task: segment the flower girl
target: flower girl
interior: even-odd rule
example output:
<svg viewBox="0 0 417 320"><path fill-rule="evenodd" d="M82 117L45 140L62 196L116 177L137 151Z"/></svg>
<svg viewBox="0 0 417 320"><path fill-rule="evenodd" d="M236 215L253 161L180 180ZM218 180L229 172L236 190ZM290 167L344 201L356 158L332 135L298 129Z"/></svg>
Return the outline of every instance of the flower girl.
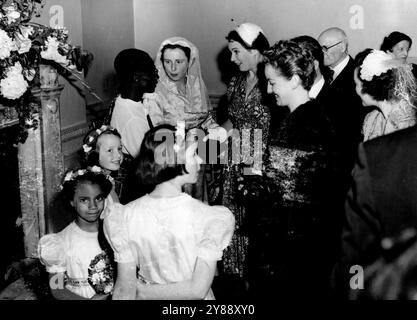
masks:
<svg viewBox="0 0 417 320"><path fill-rule="evenodd" d="M103 234L100 216L104 208L106 198L112 188L111 177L105 174L100 167L95 166L90 168L71 171L66 174L62 188L64 198L75 214L75 220L59 233L45 235L40 240L38 246L38 253L40 260L46 267L50 279L49 284L52 295L55 299L69 300L86 299L100 300L108 298L113 288L113 268L111 264L113 253Z"/></svg>
<svg viewBox="0 0 417 320"><path fill-rule="evenodd" d="M217 261L222 259L223 250L228 246L234 230L234 217L227 208L220 206L209 206L181 191L185 183L196 183L201 162L197 154L197 142L185 140L185 126L178 126L177 132L172 125L160 125L147 132L142 143L138 160L137 174L141 182L155 187L152 192L124 206L117 204L107 207L104 213L104 231L115 253L118 271L113 299L215 299L211 287L216 268Z"/></svg>
<svg viewBox="0 0 417 320"><path fill-rule="evenodd" d="M121 134L114 128L108 125L104 125L99 128L91 130L84 138L83 148L85 165L88 166L98 166L102 168L106 174L111 174L119 176L119 172L124 156L122 152ZM110 202L119 202L119 196L121 193L123 179L117 179L118 181L113 181L113 187L108 198Z"/></svg>

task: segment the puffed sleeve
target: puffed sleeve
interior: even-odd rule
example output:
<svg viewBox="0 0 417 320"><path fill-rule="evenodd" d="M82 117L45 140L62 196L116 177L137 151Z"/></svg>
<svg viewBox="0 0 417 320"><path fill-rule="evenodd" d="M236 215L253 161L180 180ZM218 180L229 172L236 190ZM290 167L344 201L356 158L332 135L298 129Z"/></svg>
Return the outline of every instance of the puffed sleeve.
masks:
<svg viewBox="0 0 417 320"><path fill-rule="evenodd" d="M105 235L112 248L114 252L115 260L120 263L134 262L134 256L131 251L129 246L127 224L125 216L125 209L123 205L119 203L114 203L105 208L103 216L103 227Z"/></svg>
<svg viewBox="0 0 417 320"><path fill-rule="evenodd" d="M202 220L201 229L201 237L197 245L197 256L206 260L221 260L223 251L229 244L233 234L235 225L235 219L230 210L222 206L213 206L208 208L201 220Z"/></svg>
<svg viewBox="0 0 417 320"><path fill-rule="evenodd" d="M38 256L42 264L46 266L46 271L50 273L60 273L66 271L66 255L63 241L61 237L56 234L49 234L44 236L39 240L38 247Z"/></svg>

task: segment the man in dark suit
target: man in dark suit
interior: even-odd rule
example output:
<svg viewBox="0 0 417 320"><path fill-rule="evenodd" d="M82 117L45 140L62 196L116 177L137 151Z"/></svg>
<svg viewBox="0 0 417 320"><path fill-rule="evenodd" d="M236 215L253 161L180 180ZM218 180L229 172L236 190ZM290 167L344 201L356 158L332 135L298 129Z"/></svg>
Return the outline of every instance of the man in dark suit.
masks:
<svg viewBox="0 0 417 320"><path fill-rule="evenodd" d="M348 40L344 31L338 28L333 27L326 30L321 33L318 39L324 54L324 65L331 69L330 83L331 93L336 100L333 109L329 110L331 118L344 143L350 144L348 147L356 149L358 143L362 141L361 130L363 119L363 108L360 97L356 94L354 78L355 63L348 53Z"/></svg>
<svg viewBox="0 0 417 320"><path fill-rule="evenodd" d="M334 27L322 32L318 38L320 44L324 55L324 65L330 69L330 84L327 90L323 90L319 99L324 99L332 103L326 103L326 112L333 126L342 150L344 162L343 166L345 183L345 193L347 192L350 173L353 167L356 152L358 144L362 141L362 127L364 116L364 109L360 97L356 94L354 78L355 63L348 53L348 40L344 31L338 28Z"/></svg>
<svg viewBox="0 0 417 320"><path fill-rule="evenodd" d="M330 81L330 69L324 65L324 56L322 48L318 41L312 37L307 35L303 35L291 39L302 45L303 49L309 51L313 56L314 60L314 65L316 74L313 85L309 91L309 97L313 99L318 99L325 96L323 93L327 91Z"/></svg>
<svg viewBox="0 0 417 320"><path fill-rule="evenodd" d="M359 146L357 160L352 174L353 178L353 183L346 199L345 208L345 218L343 227L340 259L334 270L334 279L336 287L340 292L346 294L351 287L350 282L353 276L351 266L358 265L364 268L376 260L381 254L381 241L386 237L394 237L407 228L417 227L417 126L415 126L394 133L371 140Z"/></svg>

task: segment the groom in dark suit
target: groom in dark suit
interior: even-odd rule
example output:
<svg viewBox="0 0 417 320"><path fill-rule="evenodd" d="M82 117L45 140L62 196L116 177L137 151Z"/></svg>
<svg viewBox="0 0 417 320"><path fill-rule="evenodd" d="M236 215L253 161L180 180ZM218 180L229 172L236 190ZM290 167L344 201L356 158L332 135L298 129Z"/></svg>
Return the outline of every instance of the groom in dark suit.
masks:
<svg viewBox="0 0 417 320"><path fill-rule="evenodd" d="M417 228L417 125L394 133L371 140L359 146L357 159L353 172L353 184L347 196L345 205L346 213L343 227L340 259L334 270L334 274L337 288L345 294L350 287L349 282L353 275L350 269L353 265L358 265L364 268L381 256L381 241L386 237L394 237L400 234L405 228Z"/></svg>

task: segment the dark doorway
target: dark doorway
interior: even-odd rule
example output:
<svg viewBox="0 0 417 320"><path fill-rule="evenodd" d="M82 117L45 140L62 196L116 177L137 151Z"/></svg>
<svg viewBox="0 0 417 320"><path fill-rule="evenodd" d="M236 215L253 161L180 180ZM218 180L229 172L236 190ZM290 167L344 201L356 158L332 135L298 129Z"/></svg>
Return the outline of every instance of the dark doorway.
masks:
<svg viewBox="0 0 417 320"><path fill-rule="evenodd" d="M0 166L1 170L0 191L0 211L1 215L0 232L0 290L4 288L8 283L11 275L8 275L8 268L13 262L20 261L24 256L23 231L19 217L21 217L19 185L19 177L17 151L17 147L13 145L17 133L18 125L5 128L0 128Z"/></svg>

